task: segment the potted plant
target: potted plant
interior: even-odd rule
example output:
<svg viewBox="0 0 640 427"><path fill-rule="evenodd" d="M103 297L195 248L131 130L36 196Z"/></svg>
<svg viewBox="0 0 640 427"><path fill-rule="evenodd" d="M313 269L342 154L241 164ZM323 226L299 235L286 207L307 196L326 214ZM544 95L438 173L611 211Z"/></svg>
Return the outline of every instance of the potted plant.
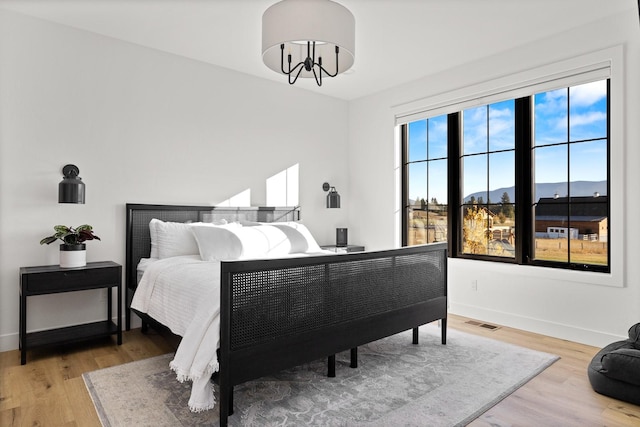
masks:
<svg viewBox="0 0 640 427"><path fill-rule="evenodd" d="M58 240L63 242L60 246L60 266L64 268L82 267L86 265L86 245L84 242L88 240L101 240L98 236L93 233L93 229L91 225L85 224L74 228L62 225L58 225L54 226L55 234L44 238L40 242L40 244L50 244Z"/></svg>

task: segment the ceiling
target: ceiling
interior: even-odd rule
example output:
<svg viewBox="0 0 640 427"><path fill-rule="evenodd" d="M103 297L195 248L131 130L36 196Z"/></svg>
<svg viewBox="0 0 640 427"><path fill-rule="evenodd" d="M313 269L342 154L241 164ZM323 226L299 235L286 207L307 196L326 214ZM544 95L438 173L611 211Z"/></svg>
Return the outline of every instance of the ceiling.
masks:
<svg viewBox="0 0 640 427"><path fill-rule="evenodd" d="M347 100L351 100L488 56L625 11L638 14L635 0L337 0L354 14L356 22L356 41L355 64L348 72L333 79L324 79L322 88L317 87L313 79L299 80L295 86ZM261 19L263 12L277 0L0 0L0 7L73 27L286 84L286 78L267 68L261 61Z"/></svg>

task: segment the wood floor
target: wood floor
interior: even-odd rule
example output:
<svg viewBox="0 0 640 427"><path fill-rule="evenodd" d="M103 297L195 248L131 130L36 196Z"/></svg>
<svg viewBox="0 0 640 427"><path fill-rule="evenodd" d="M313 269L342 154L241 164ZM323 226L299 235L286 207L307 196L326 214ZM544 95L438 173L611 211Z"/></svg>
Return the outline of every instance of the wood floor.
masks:
<svg viewBox="0 0 640 427"><path fill-rule="evenodd" d="M122 346L116 346L111 339L88 343L62 349L29 351L26 365L20 366L19 351L0 352L0 426L101 426L81 376L82 373L166 353L175 350L176 340L153 333L144 335L137 329L124 333ZM592 391L586 375L586 367L598 349L583 345L505 327L492 330L480 325L468 323L470 319L451 315L448 322L451 328L558 355L561 359L473 422L474 427L501 426L640 426L640 407L605 397Z"/></svg>

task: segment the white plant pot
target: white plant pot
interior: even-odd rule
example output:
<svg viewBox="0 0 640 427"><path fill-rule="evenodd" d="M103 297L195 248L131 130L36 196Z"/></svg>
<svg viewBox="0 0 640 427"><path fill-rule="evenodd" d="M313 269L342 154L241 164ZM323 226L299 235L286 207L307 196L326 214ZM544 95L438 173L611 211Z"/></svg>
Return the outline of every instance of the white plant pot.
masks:
<svg viewBox="0 0 640 427"><path fill-rule="evenodd" d="M86 244L80 244L74 245L60 244L60 268L70 268L81 267L86 266Z"/></svg>

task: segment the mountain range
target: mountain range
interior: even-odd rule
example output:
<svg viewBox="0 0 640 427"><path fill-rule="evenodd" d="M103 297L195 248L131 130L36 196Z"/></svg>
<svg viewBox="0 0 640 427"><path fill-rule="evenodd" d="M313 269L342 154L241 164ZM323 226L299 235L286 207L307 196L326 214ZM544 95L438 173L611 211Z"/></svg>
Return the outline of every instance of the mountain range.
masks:
<svg viewBox="0 0 640 427"><path fill-rule="evenodd" d="M607 181L575 181L570 183L572 196L590 196L596 193L600 195L607 195ZM542 198L551 198L556 195L563 197L568 196L568 187L566 182L558 183L540 183L535 185L535 197L536 201ZM494 203L500 203L503 193L507 193L511 202L515 202L515 187L501 188L489 192L489 200ZM476 200L481 196L485 202L486 192L477 192L465 196L464 201L467 202L474 196Z"/></svg>

